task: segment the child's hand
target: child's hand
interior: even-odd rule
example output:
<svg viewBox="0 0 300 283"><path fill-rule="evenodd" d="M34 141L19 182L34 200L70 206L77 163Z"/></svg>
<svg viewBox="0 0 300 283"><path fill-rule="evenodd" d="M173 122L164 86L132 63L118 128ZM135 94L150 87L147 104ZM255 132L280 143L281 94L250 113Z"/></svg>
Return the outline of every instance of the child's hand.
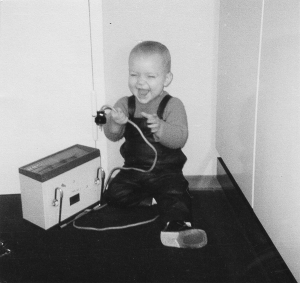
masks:
<svg viewBox="0 0 300 283"><path fill-rule="evenodd" d="M114 112L114 110L112 111L111 112L112 119L118 124L123 125L121 124L126 124L128 120L128 118L123 112L120 108L116 108Z"/></svg>
<svg viewBox="0 0 300 283"><path fill-rule="evenodd" d="M141 115L146 118L147 118L147 122L148 126L151 130L152 133L155 133L159 131L161 125L161 121L158 117L157 114L150 114L143 112L141 112Z"/></svg>

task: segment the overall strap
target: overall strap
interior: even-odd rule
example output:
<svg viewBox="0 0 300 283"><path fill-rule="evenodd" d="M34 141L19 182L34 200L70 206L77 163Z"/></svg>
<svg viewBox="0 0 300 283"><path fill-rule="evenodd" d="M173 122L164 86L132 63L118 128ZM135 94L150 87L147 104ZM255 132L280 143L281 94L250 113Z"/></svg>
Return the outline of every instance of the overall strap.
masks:
<svg viewBox="0 0 300 283"><path fill-rule="evenodd" d="M163 119L163 114L166 106L169 101L172 97L171 95L167 94L162 100L159 105L157 112L158 117L161 119ZM128 111L129 119L130 119L134 118L135 108L136 107L135 102L135 96L133 95L129 97L128 98Z"/></svg>
<svg viewBox="0 0 300 283"><path fill-rule="evenodd" d="M134 119L135 107L135 96L133 95L129 97L128 98L128 114L130 121L133 117Z"/></svg>
<svg viewBox="0 0 300 283"><path fill-rule="evenodd" d="M162 100L159 105L157 112L157 114L159 118L159 119L163 119L163 114L166 106L168 102L172 97L171 95L167 94Z"/></svg>

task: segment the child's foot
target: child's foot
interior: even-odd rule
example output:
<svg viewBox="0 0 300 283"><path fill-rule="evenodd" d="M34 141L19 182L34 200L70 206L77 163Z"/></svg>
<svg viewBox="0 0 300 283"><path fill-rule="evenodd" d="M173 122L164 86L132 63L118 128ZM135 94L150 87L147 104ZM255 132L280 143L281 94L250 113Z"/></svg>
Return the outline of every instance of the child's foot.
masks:
<svg viewBox="0 0 300 283"><path fill-rule="evenodd" d="M172 247L183 248L189 248L194 249L204 247L207 243L207 236L205 231L199 229L195 229L189 226L183 221L172 221L167 224L166 228L162 231L160 236L162 244L166 246Z"/></svg>

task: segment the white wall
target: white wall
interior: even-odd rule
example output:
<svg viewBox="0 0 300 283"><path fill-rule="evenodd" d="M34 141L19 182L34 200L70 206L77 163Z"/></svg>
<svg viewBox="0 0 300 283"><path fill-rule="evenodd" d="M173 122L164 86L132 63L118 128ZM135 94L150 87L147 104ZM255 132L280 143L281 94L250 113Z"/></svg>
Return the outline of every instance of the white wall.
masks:
<svg viewBox="0 0 300 283"><path fill-rule="evenodd" d="M279 251L296 278L300 283L300 178L300 52L300 3L296 0L285 1L281 0L265 1L262 37L262 45L259 92L258 101L256 158L255 171L254 210Z"/></svg>
<svg viewBox="0 0 300 283"><path fill-rule="evenodd" d="M283 0L259 0L247 1L223 0L220 6L220 37L218 90L217 117L217 148L221 156L250 203L259 219L296 279L300 282L300 203L300 182L299 178L300 172L300 5L298 0L287 1Z"/></svg>
<svg viewBox="0 0 300 283"><path fill-rule="evenodd" d="M184 102L188 116L189 128L189 138L184 150L188 158L183 172L187 175L208 175L215 174L216 167L215 136L215 102L217 50L218 12L218 1L206 0L163 0L159 1L147 0L103 0L104 32L104 47L105 69L106 95L107 103L112 104L121 97L131 95L127 86L128 68L127 63L130 50L141 40L153 40L162 42L170 49L172 60L172 70L174 77L172 84L166 89L171 95L179 98ZM119 148L122 142L114 143L108 142L109 168L122 164L122 159L119 153Z"/></svg>
<svg viewBox="0 0 300 283"><path fill-rule="evenodd" d="M20 193L18 168L77 143L89 146L94 146L94 141L92 137L91 106L90 92L93 88L92 84L88 0L70 0L66 1L54 0L49 1L45 0L5 0L0 2L1 15L0 30L1 49L0 56L0 117L1 125L0 148L0 169L1 173L0 186L0 194ZM95 89L100 91L101 72L100 59L102 52L101 42L96 37L94 49L101 53L95 53L95 70L96 76ZM94 19L98 16L98 22L102 24L101 2L92 1ZM94 22L94 30L102 40L102 29ZM99 95L99 100L104 102L104 95Z"/></svg>
<svg viewBox="0 0 300 283"><path fill-rule="evenodd" d="M252 191L253 169L254 132L255 124L255 113L258 75L260 33L262 9L262 0L245 1L227 0L221 1L220 10L219 57L217 107L217 122L216 141L218 152L230 170L235 179L239 184L247 200L252 204L253 193Z"/></svg>
<svg viewBox="0 0 300 283"><path fill-rule="evenodd" d="M0 52L0 116L1 122L0 152L1 164L0 194L20 193L18 173L18 168L77 143L93 147L90 91L93 90L88 0L26 0L2 0L0 4ZM130 49L139 41L148 39L161 41L169 47L172 54L174 79L172 84L168 89L172 95L181 98L185 104L188 115L190 135L184 150L188 158L184 173L188 175L208 175L215 174L215 86L217 51L218 9L218 1L204 0L165 0L159 1L141 0L103 1L103 20L104 38L102 34L102 1L90 0L91 8L94 82L94 86L98 96L98 108L106 102L112 104L120 97L129 94L127 83L127 59ZM107 140L100 131L97 145L101 150L104 166L109 161L109 169L122 163L119 153L120 143L108 146L109 154L107 159ZM105 47L104 52L105 61L103 62L103 38ZM105 96L103 64L105 68Z"/></svg>

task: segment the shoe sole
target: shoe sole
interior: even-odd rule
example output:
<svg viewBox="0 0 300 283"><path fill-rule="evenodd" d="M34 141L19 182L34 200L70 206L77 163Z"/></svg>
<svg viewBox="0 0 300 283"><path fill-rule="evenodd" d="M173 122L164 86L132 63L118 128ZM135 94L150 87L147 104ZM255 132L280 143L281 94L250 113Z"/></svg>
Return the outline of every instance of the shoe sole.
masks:
<svg viewBox="0 0 300 283"><path fill-rule="evenodd" d="M200 229L189 229L184 231L176 232L166 232L162 231L160 236L162 244L165 246L171 247L182 248L186 248L195 249L204 247L207 243L207 236L205 231Z"/></svg>

